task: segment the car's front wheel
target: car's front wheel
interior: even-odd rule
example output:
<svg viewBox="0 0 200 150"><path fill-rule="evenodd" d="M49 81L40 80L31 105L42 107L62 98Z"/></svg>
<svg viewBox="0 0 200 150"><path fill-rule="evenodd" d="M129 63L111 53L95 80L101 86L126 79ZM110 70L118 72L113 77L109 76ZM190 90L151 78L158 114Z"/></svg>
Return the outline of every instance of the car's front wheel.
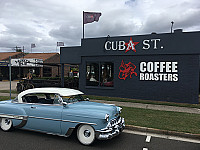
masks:
<svg viewBox="0 0 200 150"><path fill-rule="evenodd" d="M95 139L95 132L92 126L88 125L80 125L77 130L77 137L80 142L85 145L89 145L93 143Z"/></svg>
<svg viewBox="0 0 200 150"><path fill-rule="evenodd" d="M7 118L1 118L0 121L0 126L3 131L10 131L12 128L12 120Z"/></svg>

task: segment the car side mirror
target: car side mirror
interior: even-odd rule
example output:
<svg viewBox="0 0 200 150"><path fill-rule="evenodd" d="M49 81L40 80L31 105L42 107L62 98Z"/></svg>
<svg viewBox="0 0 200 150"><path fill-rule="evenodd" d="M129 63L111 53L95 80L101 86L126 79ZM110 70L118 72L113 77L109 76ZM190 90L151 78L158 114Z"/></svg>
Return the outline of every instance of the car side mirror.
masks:
<svg viewBox="0 0 200 150"><path fill-rule="evenodd" d="M89 101L89 98L86 98L85 101Z"/></svg>

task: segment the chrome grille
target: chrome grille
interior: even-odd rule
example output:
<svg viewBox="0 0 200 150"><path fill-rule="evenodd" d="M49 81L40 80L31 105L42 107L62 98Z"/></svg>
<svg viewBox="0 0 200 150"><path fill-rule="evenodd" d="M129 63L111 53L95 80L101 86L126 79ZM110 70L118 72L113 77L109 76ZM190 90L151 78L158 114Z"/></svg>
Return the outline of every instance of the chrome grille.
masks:
<svg viewBox="0 0 200 150"><path fill-rule="evenodd" d="M118 118L111 119L107 126L107 128L115 127L116 125L120 124L122 120L121 117L116 117Z"/></svg>

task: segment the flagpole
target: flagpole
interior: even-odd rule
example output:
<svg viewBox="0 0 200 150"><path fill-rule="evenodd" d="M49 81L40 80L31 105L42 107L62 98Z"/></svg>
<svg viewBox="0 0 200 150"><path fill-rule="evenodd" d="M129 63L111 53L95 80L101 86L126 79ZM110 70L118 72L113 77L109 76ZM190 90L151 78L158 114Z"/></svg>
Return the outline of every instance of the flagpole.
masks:
<svg viewBox="0 0 200 150"><path fill-rule="evenodd" d="M84 10L83 12L83 40L84 38Z"/></svg>

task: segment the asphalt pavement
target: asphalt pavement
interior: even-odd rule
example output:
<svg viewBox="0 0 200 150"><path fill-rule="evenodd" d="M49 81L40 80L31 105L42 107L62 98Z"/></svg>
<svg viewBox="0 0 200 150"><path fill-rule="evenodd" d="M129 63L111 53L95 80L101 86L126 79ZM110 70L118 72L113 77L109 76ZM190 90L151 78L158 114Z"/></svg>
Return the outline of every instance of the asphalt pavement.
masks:
<svg viewBox="0 0 200 150"><path fill-rule="evenodd" d="M8 81L0 81L0 90L9 90L10 88L10 82ZM11 81L11 90L16 90L16 88L18 81Z"/></svg>
<svg viewBox="0 0 200 150"><path fill-rule="evenodd" d="M97 140L90 146L84 146L79 143L77 139L75 133L69 138L52 135L30 131L17 129L10 132L4 132L0 130L0 150L103 150L158 150L200 150L200 143L186 142L176 139L174 140L157 137L142 135L134 134L130 133L126 130L116 137L110 140L102 141Z"/></svg>

